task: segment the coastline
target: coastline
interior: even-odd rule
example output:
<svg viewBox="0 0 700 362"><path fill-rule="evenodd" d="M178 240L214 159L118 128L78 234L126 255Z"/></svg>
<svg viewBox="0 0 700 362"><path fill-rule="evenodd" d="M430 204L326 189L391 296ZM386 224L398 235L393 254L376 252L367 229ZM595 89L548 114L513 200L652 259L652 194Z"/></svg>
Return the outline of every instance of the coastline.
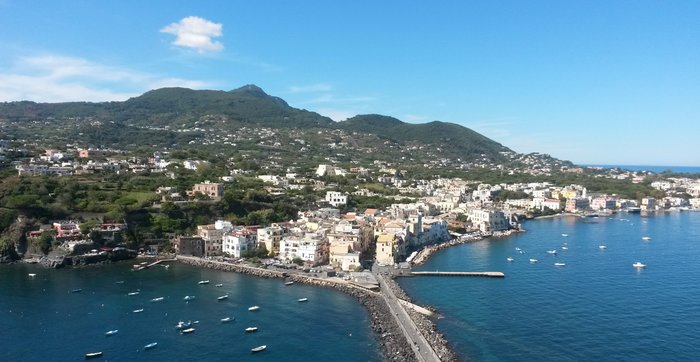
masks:
<svg viewBox="0 0 700 362"><path fill-rule="evenodd" d="M317 278L304 275L235 264L221 262L191 257L178 256L176 261L189 265L222 271L239 273L264 278L285 278L291 281L327 288L332 288L355 298L367 310L373 332L380 346L383 358L388 361L417 361L409 343L405 337L379 293L368 290L342 281Z"/></svg>
<svg viewBox="0 0 700 362"><path fill-rule="evenodd" d="M427 246L421 249L412 263L414 265L421 265L427 261L433 253L450 247L482 240L489 238L503 238L519 232L524 232L525 230L510 229L510 230L499 232L494 232L491 236L475 235L470 235L464 236L458 239L454 239L434 245Z"/></svg>

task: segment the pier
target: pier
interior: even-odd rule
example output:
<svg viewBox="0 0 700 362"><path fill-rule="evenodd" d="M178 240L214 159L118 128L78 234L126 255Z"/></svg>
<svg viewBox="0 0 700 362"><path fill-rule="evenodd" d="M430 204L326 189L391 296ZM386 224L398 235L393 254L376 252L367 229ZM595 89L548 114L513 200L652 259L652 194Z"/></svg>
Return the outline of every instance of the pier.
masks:
<svg viewBox="0 0 700 362"><path fill-rule="evenodd" d="M409 274L415 276L452 276L475 277L481 277L504 278L506 275L502 272L454 272L426 271L416 271Z"/></svg>
<svg viewBox="0 0 700 362"><path fill-rule="evenodd" d="M163 262L171 262L176 261L178 260L174 258L172 259L160 259L156 261L146 265L141 265L133 270L138 271L145 269L146 269L159 264Z"/></svg>

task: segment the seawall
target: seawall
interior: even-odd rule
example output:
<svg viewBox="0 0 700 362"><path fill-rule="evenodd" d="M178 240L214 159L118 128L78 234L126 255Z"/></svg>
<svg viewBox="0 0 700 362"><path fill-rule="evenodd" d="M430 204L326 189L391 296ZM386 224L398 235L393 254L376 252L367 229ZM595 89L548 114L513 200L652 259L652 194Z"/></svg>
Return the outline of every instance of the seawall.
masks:
<svg viewBox="0 0 700 362"><path fill-rule="evenodd" d="M190 265L223 271L240 273L265 278L286 278L297 283L302 283L322 287L332 288L354 297L367 309L372 329L382 350L384 357L389 361L416 361L416 357L404 335L392 316L387 305L378 293L361 288L345 283L311 277L299 274L289 274L281 271L264 269L237 264L232 264L189 257L177 257L179 262Z"/></svg>

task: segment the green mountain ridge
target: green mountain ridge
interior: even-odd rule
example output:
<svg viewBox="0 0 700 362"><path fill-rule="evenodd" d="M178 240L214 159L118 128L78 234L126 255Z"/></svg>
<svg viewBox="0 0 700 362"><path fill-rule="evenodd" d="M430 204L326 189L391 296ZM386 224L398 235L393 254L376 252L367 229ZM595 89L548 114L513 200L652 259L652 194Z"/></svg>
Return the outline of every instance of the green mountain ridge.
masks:
<svg viewBox="0 0 700 362"><path fill-rule="evenodd" d="M256 85L247 85L230 91L210 90L195 90L177 87L156 89L122 102L94 102L39 103L28 101L0 103L0 119L13 122L34 121L52 121L60 124L61 120L81 118L87 122L100 122L104 129L108 129L115 143L131 138L124 135L139 132L153 132L157 129L172 133L158 138L173 143L182 137L175 134L175 130L199 127L205 123L210 129L213 125L225 132L235 132L242 127L267 127L275 129L299 129L303 130L320 129L335 129L372 135L379 138L411 146L440 148L440 153L458 157L466 160L484 157L494 160L501 159L500 151L511 151L502 145L468 128L455 124L436 121L422 124L409 124L392 117L373 114L356 116L341 122L335 122L329 118L314 112L289 106L283 99L269 95ZM95 124L87 124L84 134L100 133L92 129ZM99 138L93 142L100 144Z"/></svg>

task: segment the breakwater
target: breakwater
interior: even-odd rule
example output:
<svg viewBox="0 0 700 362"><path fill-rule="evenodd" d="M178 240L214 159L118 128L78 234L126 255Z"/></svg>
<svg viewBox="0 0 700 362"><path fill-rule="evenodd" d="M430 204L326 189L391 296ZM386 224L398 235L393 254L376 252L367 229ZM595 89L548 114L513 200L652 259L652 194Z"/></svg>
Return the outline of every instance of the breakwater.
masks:
<svg viewBox="0 0 700 362"><path fill-rule="evenodd" d="M391 314L388 307L379 294L350 284L310 277L300 274L292 274L280 271L253 267L245 265L227 263L190 257L179 257L178 261L189 265L223 271L240 273L263 278L286 278L292 281L321 287L332 288L356 298L367 310L371 323L371 327L378 341L387 360L394 361L417 361L409 343Z"/></svg>

